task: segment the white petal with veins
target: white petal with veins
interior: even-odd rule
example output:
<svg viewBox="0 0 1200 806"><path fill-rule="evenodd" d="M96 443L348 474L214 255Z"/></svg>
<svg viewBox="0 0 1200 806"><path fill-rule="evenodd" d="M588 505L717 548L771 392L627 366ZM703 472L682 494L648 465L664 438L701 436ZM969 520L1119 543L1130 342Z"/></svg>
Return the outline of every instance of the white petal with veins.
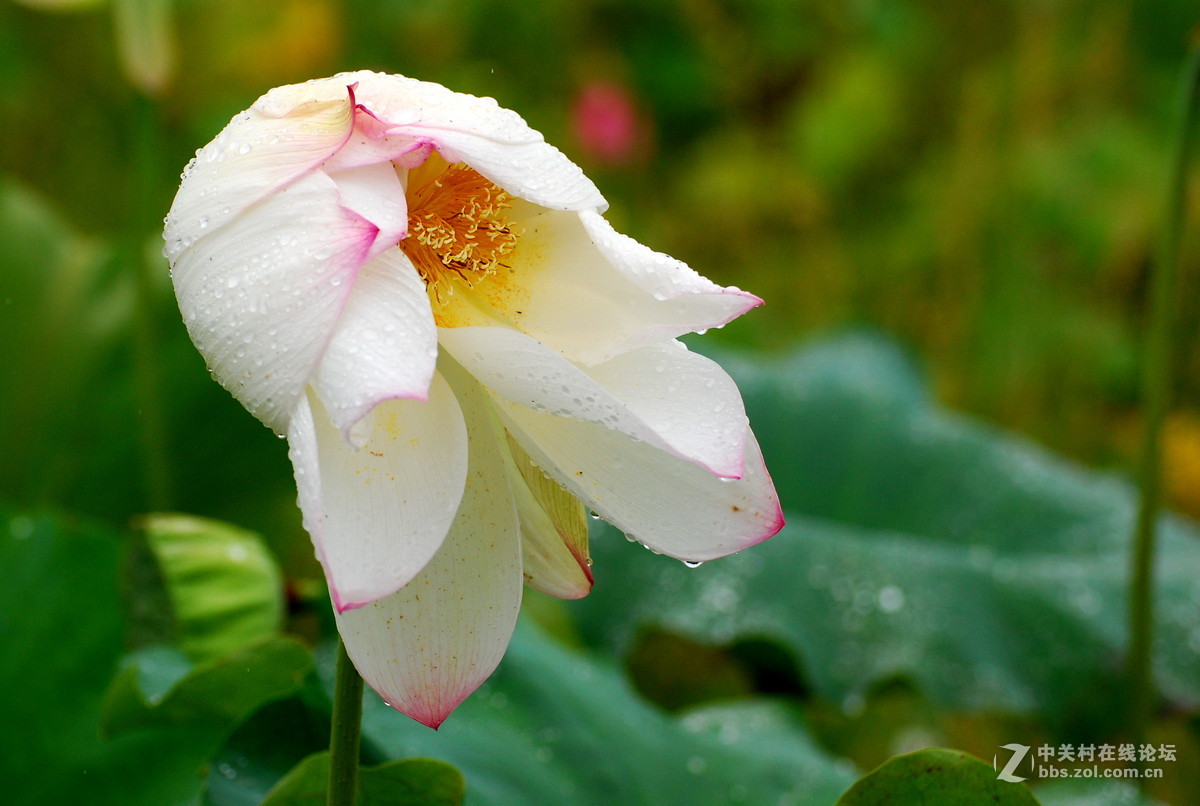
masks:
<svg viewBox="0 0 1200 806"><path fill-rule="evenodd" d="M748 434L744 473L740 479L723 479L698 466L597 424L558 417L499 400L497 407L507 428L532 458L594 511L639 542L660 553L690 562L708 561L743 549L776 534L784 524L779 503L755 440Z"/></svg>
<svg viewBox="0 0 1200 806"><path fill-rule="evenodd" d="M365 681L394 707L434 728L496 668L509 642L520 607L522 578L517 519L491 415L477 387L457 369L455 392L462 403L470 432L470 462L466 487L457 516L439 552L420 574L400 591L357 609L337 614L338 627L349 655Z"/></svg>
<svg viewBox="0 0 1200 806"><path fill-rule="evenodd" d="M439 342L493 394L534 410L597 424L699 464L717 475L736 476L742 474L747 423L739 396L729 377L712 361L692 353L676 343L637 350L592 368L580 368L525 334L503 328L463 327L439 330Z"/></svg>
<svg viewBox="0 0 1200 806"><path fill-rule="evenodd" d="M718 476L741 477L745 467L745 447L749 426L740 394L734 382L720 366L706 357L692 352L679 342L670 341L626 352L606 362L587 368L588 374L639 418L678 453L697 462Z"/></svg>
<svg viewBox="0 0 1200 806"><path fill-rule="evenodd" d="M377 405L369 417L369 438L360 450L351 448L315 398L309 397L299 408L288 437L305 527L313 538L337 610L351 609L396 592L422 570L438 550L456 516L467 473L467 432L458 402L444 380L435 375L427 401L390 400Z"/></svg>
<svg viewBox="0 0 1200 806"><path fill-rule="evenodd" d="M353 121L348 95L344 93L319 102L291 106L285 113L263 113L258 105L237 115L213 141L200 150L184 171L183 182L167 218L164 234L166 256L173 261L188 246L212 234L256 203L306 175L337 151L350 135Z"/></svg>
<svg viewBox="0 0 1200 806"><path fill-rule="evenodd" d="M173 263L173 278L179 306L190 335L218 381L253 414L278 433L286 432L288 419L318 363L336 325L358 269L375 237L376 227L340 206L338 191L330 179L314 172L251 208L213 234L180 253Z"/></svg>

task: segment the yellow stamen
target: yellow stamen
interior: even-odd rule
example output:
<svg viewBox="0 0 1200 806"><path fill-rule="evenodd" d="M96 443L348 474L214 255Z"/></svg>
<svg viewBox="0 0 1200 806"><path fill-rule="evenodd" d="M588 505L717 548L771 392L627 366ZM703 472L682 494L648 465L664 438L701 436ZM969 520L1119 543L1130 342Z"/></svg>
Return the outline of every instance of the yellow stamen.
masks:
<svg viewBox="0 0 1200 806"><path fill-rule="evenodd" d="M512 196L463 163L448 164L434 153L422 166L410 171L407 198L409 213L409 234L398 246L412 262L435 299L442 302L444 294L453 294L455 278L469 287L495 272L515 247L518 235L504 220L504 212L512 205Z"/></svg>

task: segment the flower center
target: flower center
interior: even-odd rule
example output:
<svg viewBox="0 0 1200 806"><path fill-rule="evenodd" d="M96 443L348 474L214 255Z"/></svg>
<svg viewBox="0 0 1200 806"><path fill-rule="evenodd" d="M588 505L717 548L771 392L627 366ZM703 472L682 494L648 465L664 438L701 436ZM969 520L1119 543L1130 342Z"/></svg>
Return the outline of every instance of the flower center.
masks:
<svg viewBox="0 0 1200 806"><path fill-rule="evenodd" d="M437 154L432 154L422 165L410 171L406 196L409 210L409 235L399 242L399 247L411 261L435 298L441 302L444 294L454 294L454 278L470 287L496 271L515 247L519 233L505 223L503 212L512 205L512 196L463 163L449 164Z"/></svg>

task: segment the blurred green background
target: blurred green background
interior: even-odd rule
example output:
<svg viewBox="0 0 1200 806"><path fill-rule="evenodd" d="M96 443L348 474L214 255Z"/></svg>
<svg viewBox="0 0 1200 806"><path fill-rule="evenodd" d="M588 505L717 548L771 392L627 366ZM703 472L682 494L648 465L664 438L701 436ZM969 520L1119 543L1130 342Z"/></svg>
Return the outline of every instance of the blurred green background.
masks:
<svg viewBox="0 0 1200 806"><path fill-rule="evenodd" d="M0 504L10 512L45 512L122 531L141 513L175 510L226 520L262 534L288 579L294 632L320 637L323 602L307 593L320 576L299 519L285 447L210 380L176 313L158 232L185 162L238 112L272 86L359 68L402 73L496 100L519 113L589 172L609 201L615 226L717 281L750 289L768 304L705 340L742 362L770 364L780 387L762 386L764 423L797 369L785 359L798 344L848 330L881 332L915 363L938 406L984 420L1096 469L1131 472L1142 427L1137 392L1149 273L1162 221L1174 119L1174 90L1198 10L1192 0L995 0L738 0L411 0L177 0L0 1ZM807 691L811 669L764 683L778 644L728 650L728 633L646 632L633 649L599 637L599 626L533 601L544 623L621 657L643 693L669 708L746 692ZM1175 386L1164 446L1168 503L1182 513L1200 516L1200 273L1188 269L1179 298ZM1005 700L954 701L933 729L923 698L887 690L877 704L895 724L984 754L997 745L1029 738L977 715ZM808 716L824 724L824 746L868 769L895 747L817 697ZM1181 765L1195 768L1194 681L1173 702L1170 738L1193 752ZM841 508L797 496L783 501L789 512L850 522L872 506L870 496ZM678 665L677 651L717 693L683 695L656 670ZM1200 651L1196 593L1184 592L1181 639ZM1200 784L1177 776L1158 795L1173 803L1196 802ZM811 422L803 412L762 439L786 441ZM1184 243L1184 267L1200 256L1195 213ZM897 457L881 451L873 458L880 473ZM1038 737L1068 724L1047 716ZM1035 695L1019 710L1048 707ZM1084 720L1093 737L1108 728Z"/></svg>

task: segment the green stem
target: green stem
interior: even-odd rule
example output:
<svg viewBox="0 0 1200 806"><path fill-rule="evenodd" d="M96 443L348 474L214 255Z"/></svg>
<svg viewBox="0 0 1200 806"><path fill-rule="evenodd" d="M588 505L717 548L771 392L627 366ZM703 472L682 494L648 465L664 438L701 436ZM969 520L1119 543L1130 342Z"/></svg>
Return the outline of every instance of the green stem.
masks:
<svg viewBox="0 0 1200 806"><path fill-rule="evenodd" d="M1161 501L1161 434L1172 386L1171 353L1179 272L1180 250L1186 210L1186 192L1200 97L1200 48L1193 44L1187 61L1182 91L1179 136L1172 166L1171 183L1161 248L1153 267L1148 326L1144 348L1141 392L1145 418L1140 471L1140 500L1134 539L1133 567L1130 592L1130 646L1127 671L1130 685L1131 707L1128 726L1131 740L1139 745L1143 741L1155 698L1152 671L1152 650L1154 626L1154 564L1157 522Z"/></svg>
<svg viewBox="0 0 1200 806"><path fill-rule="evenodd" d="M327 800L328 806L355 806L357 802L357 781L359 762L361 721L363 694L363 682L339 638L337 665L334 692L330 744L330 774Z"/></svg>

